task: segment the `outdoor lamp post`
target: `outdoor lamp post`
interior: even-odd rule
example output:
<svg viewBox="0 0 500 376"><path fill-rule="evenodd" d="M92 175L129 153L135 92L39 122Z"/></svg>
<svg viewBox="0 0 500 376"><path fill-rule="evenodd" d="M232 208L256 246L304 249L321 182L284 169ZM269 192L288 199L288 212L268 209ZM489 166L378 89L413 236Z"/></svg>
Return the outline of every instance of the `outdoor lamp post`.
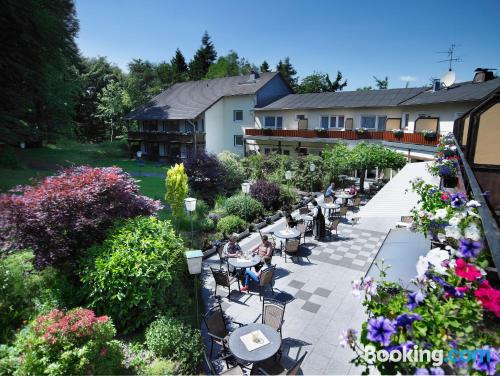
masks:
<svg viewBox="0 0 500 376"><path fill-rule="evenodd" d="M243 182L245 183L242 183L241 188L242 188L242 192L245 194L249 194L250 190L250 188L251 184L247 182Z"/></svg>
<svg viewBox="0 0 500 376"><path fill-rule="evenodd" d="M285 178L287 181L288 191L290 194L290 180L292 179L293 175L292 171L288 170L286 171L285 172Z"/></svg>
<svg viewBox="0 0 500 376"><path fill-rule="evenodd" d="M184 200L184 202L186 211L188 211L190 215L191 223L191 244L193 244L194 231L193 228L193 213L196 209L196 198L189 197Z"/></svg>
<svg viewBox="0 0 500 376"><path fill-rule="evenodd" d="M185 252L185 256L187 261L189 273L194 276L194 289L196 304L196 324L198 327L199 311L198 305L197 280L197 275L201 274L203 253L201 250L193 250Z"/></svg>
<svg viewBox="0 0 500 376"><path fill-rule="evenodd" d="M312 174L315 171L316 167L313 162L309 165L309 169ZM310 181L311 183L311 195L313 192L313 184L312 177Z"/></svg>

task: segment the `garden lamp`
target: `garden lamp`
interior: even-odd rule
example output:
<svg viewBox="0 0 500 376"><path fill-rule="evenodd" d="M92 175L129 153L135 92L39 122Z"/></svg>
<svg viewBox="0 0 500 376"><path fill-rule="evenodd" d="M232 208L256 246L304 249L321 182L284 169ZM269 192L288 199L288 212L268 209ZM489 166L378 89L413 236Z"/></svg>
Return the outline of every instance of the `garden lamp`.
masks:
<svg viewBox="0 0 500 376"><path fill-rule="evenodd" d="M248 194L250 192L250 188L251 184L247 182L245 182L241 184L242 191L244 194Z"/></svg>
<svg viewBox="0 0 500 376"><path fill-rule="evenodd" d="M293 175L292 171L288 170L286 171L285 172L285 176L286 180L290 180L292 179L292 175Z"/></svg>
<svg viewBox="0 0 500 376"><path fill-rule="evenodd" d="M142 156L142 151L140 150L136 152L136 155L139 160Z"/></svg>
<svg viewBox="0 0 500 376"><path fill-rule="evenodd" d="M185 251L185 256L187 261L189 273L194 276L194 288L196 303L196 325L198 325L199 311L198 305L199 305L198 301L197 284L197 275L202 273L202 266L203 252L200 250Z"/></svg>
<svg viewBox="0 0 500 376"><path fill-rule="evenodd" d="M312 163L309 165L309 169L312 174L315 171L316 167L314 163ZM313 181L312 176L310 181L311 183L311 195L313 191Z"/></svg>
<svg viewBox="0 0 500 376"><path fill-rule="evenodd" d="M189 197L184 200L184 202L186 211L188 211L190 215L191 223L191 244L193 244L194 233L193 228L193 217L192 215L193 213L196 209L196 198Z"/></svg>

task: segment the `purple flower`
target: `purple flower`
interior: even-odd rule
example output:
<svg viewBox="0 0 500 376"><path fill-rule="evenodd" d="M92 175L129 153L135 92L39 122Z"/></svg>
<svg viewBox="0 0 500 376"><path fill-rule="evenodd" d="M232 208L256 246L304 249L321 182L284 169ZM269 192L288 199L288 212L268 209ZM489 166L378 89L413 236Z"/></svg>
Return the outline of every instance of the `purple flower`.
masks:
<svg viewBox="0 0 500 376"><path fill-rule="evenodd" d="M406 313L402 313L404 314L399 315L396 320L396 327L403 327L407 328L411 327L411 326L414 321L418 321L422 320L421 316L417 314L413 314L413 313L409 315Z"/></svg>
<svg viewBox="0 0 500 376"><path fill-rule="evenodd" d="M405 306L411 310L414 310L417 306L421 304L425 298L425 296L420 290L415 292L408 294L408 302Z"/></svg>
<svg viewBox="0 0 500 376"><path fill-rule="evenodd" d="M458 192L460 193L453 194L451 197L451 201L450 203L453 208L460 208L466 205L467 201L467 197L466 196L463 192Z"/></svg>
<svg viewBox="0 0 500 376"><path fill-rule="evenodd" d="M476 353L476 357L474 361L473 368L476 370L481 371L489 375L493 375L497 374L496 371L497 365L500 361L500 357L498 353L495 348L491 348L490 346L483 346L482 348L485 352L489 351L489 356L485 353L479 353L481 352Z"/></svg>
<svg viewBox="0 0 500 376"><path fill-rule="evenodd" d="M414 347L415 345L412 341L408 341L406 342L401 344L390 346L389 346L385 348L387 352L397 351L401 351L408 350Z"/></svg>
<svg viewBox="0 0 500 376"><path fill-rule="evenodd" d="M382 316L377 318L373 318L368 321L368 333L367 338L372 341L376 342L380 342L384 346L388 346L391 341L391 337L396 331L393 323L388 319Z"/></svg>
<svg viewBox="0 0 500 376"><path fill-rule="evenodd" d="M427 368L416 368L416 370L414 374L415 375L429 375L429 370L428 372Z"/></svg>
<svg viewBox="0 0 500 376"><path fill-rule="evenodd" d="M446 165L440 165L439 168L439 175L442 176L454 176L454 172L452 168L450 166Z"/></svg>
<svg viewBox="0 0 500 376"><path fill-rule="evenodd" d="M482 242L478 241L474 241L470 239L465 238L460 240L459 249L457 250L457 254L459 257L466 258L476 258L480 253L483 248Z"/></svg>
<svg viewBox="0 0 500 376"><path fill-rule="evenodd" d="M434 367L430 368L430 374L433 375L445 375L445 374L444 370L440 367Z"/></svg>

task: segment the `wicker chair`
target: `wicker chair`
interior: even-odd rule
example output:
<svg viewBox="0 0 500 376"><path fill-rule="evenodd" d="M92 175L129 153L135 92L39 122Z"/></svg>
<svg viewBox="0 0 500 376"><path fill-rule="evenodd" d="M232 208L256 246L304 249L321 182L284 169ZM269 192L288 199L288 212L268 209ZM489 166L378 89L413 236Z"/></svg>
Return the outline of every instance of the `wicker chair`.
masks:
<svg viewBox="0 0 500 376"><path fill-rule="evenodd" d="M274 296L273 284L273 280L274 272L276 268L276 265L273 266L268 268L264 270L260 273L259 284L259 292L261 300L262 298L262 294L263 288L267 285L269 285L271 289L272 295Z"/></svg>
<svg viewBox="0 0 500 376"><path fill-rule="evenodd" d="M285 248L285 264L286 262L286 258L287 254L292 258L292 262L294 256L298 258L298 253L300 249L300 240L298 239L290 239L286 241Z"/></svg>
<svg viewBox="0 0 500 376"><path fill-rule="evenodd" d="M361 198L359 197L357 197L353 199L350 206L353 208L355 208L359 209L359 207L361 203Z"/></svg>
<svg viewBox="0 0 500 376"><path fill-rule="evenodd" d="M335 219L327 224L326 227L330 234L330 236L333 236L333 231L335 231L335 236L338 237L338 226L340 222L340 220L339 219Z"/></svg>
<svg viewBox="0 0 500 376"><path fill-rule="evenodd" d="M227 261L227 257L224 256L224 249L227 243L228 242L223 242L218 246L217 251L219 258L220 265L220 269L222 269L222 267Z"/></svg>
<svg viewBox="0 0 500 376"><path fill-rule="evenodd" d="M307 354L307 350L294 364L289 370L279 362L273 359L269 359L263 362L257 364L252 370L251 374L274 375L298 375L301 365L303 361Z"/></svg>
<svg viewBox="0 0 500 376"><path fill-rule="evenodd" d="M212 361L211 361L209 356L207 354L205 350L204 352L204 356L205 362L208 368L210 376L211 375L245 375L245 374L241 366L237 365L233 366L234 367L229 368L229 364L227 362L227 358L232 357L232 355L226 355L219 358L214 361L218 361L222 360L226 361L227 369L224 371L220 373L217 372Z"/></svg>
<svg viewBox="0 0 500 376"><path fill-rule="evenodd" d="M203 320L207 329L207 332L211 340L210 359L212 355L214 342L223 347L224 350L227 350L227 341L230 333L226 326L224 315L220 302L213 307L203 316Z"/></svg>
<svg viewBox="0 0 500 376"><path fill-rule="evenodd" d="M215 282L214 295L217 296L217 288L219 285L222 286L227 287L229 292L227 298L230 299L231 289L231 283L237 282L238 286L238 292L240 289L240 282L238 278L229 275L229 271L227 271L223 269L215 269L211 267L210 269L211 269Z"/></svg>
<svg viewBox="0 0 500 376"><path fill-rule="evenodd" d="M339 208L338 215L339 219L341 217L347 218L348 207L347 206L343 206Z"/></svg>
<svg viewBox="0 0 500 376"><path fill-rule="evenodd" d="M334 198L332 197L325 197L324 200L325 205L327 203L333 203Z"/></svg>
<svg viewBox="0 0 500 376"><path fill-rule="evenodd" d="M270 326L278 332L282 338L282 327L284 322L284 318L285 308L286 304L282 302L275 299L264 298L262 308L262 323Z"/></svg>

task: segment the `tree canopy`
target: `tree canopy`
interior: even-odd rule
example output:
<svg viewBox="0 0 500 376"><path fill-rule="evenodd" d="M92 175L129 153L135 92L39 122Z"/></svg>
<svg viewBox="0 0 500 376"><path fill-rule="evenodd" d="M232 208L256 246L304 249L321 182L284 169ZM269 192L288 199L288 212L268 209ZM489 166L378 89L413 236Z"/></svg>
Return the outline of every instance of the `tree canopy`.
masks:
<svg viewBox="0 0 500 376"><path fill-rule="evenodd" d="M280 72L283 77L289 84L292 89L296 91L298 83L298 78L296 77L297 73L297 72L291 63L289 57L287 57L282 61L281 59L278 63L276 68L278 72Z"/></svg>
<svg viewBox="0 0 500 376"><path fill-rule="evenodd" d="M347 86L347 82L345 79L342 83L342 73L338 70L336 77L334 81L331 80L328 74L319 72L315 72L310 75L305 77L301 82L297 89L298 93L308 93L327 92L331 92L340 91Z"/></svg>
<svg viewBox="0 0 500 376"><path fill-rule="evenodd" d="M217 53L209 35L208 32L205 32L202 38L202 44L195 54L193 58L189 64L189 75L191 80L198 80L203 79L208 72L211 64L214 63L217 57Z"/></svg>
<svg viewBox="0 0 500 376"><path fill-rule="evenodd" d="M253 70L257 71L257 68L249 63L246 59L240 58L236 52L231 50L226 56L220 56L216 62L210 66L205 78L209 79L241 75L248 74Z"/></svg>
<svg viewBox="0 0 500 376"><path fill-rule="evenodd" d="M260 68L260 72L264 73L266 72L270 72L270 67L267 61L265 60L264 60L261 65Z"/></svg>
<svg viewBox="0 0 500 376"><path fill-rule="evenodd" d="M388 87L388 79L387 75L384 79L380 79L375 76L373 76L374 80L376 81L376 85L379 90L382 89L387 89Z"/></svg>

